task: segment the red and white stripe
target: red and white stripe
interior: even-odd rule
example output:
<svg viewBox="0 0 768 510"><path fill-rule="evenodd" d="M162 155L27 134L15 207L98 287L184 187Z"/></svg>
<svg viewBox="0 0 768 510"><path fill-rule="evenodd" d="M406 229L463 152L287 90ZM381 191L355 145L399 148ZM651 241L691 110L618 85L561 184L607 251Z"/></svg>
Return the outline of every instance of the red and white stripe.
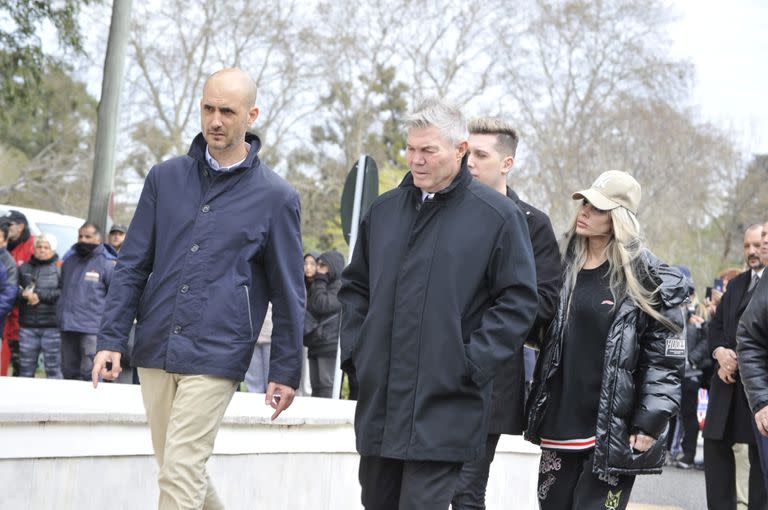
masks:
<svg viewBox="0 0 768 510"><path fill-rule="evenodd" d="M579 439L560 440L541 438L540 446L543 448L559 450L563 450L574 451L591 449L595 446L596 438L593 436L589 438Z"/></svg>

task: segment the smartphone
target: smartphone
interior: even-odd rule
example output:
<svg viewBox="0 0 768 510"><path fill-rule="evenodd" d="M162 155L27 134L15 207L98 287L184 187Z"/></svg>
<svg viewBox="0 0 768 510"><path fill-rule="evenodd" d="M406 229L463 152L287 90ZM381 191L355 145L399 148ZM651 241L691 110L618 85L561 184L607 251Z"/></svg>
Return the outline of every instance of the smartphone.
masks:
<svg viewBox="0 0 768 510"><path fill-rule="evenodd" d="M712 296L712 287L706 287L705 292L705 298L711 300Z"/></svg>
<svg viewBox="0 0 768 510"><path fill-rule="evenodd" d="M722 278L718 278L713 280L713 288L721 292L722 293L724 289L724 282Z"/></svg>

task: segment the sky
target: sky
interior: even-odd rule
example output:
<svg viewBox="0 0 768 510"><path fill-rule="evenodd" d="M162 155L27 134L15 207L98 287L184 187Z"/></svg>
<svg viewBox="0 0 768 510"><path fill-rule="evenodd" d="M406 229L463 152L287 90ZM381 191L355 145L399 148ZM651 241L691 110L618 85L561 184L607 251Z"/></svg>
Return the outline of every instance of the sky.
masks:
<svg viewBox="0 0 768 510"><path fill-rule="evenodd" d="M711 0L676 0L671 4L679 18L670 28L674 56L688 59L695 65L695 79L691 103L700 115L700 120L711 122L732 133L736 141L746 153L768 153L768 0L730 0L724 3Z"/></svg>
<svg viewBox="0 0 768 510"><path fill-rule="evenodd" d="M712 0L667 0L677 20L669 26L673 57L686 59L694 65L694 84L689 104L698 114L699 120L711 122L732 135L734 140L747 156L756 153L768 153L768 0L730 0L723 2ZM90 69L94 74L90 89L97 97L100 93L100 69ZM101 66L102 54L96 59ZM102 8L101 14L110 10Z"/></svg>

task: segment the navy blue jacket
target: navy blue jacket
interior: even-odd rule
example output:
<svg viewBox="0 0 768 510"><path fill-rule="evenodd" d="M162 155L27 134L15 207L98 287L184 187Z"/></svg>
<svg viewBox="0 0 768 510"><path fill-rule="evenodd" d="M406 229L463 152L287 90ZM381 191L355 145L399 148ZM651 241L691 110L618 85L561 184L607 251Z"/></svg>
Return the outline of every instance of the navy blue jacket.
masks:
<svg viewBox="0 0 768 510"><path fill-rule="evenodd" d="M101 243L88 256L83 257L75 253L65 260L61 268L61 291L57 306L57 313L60 331L93 334L98 332L107 294L112 278L115 265L115 256Z"/></svg>
<svg viewBox="0 0 768 510"><path fill-rule="evenodd" d="M245 376L268 305L272 301L273 332L268 380L297 388L300 380L304 305L303 260L301 243L299 196L291 186L259 160L260 141L254 134L245 135L252 148L243 163L228 172L212 172L205 159L206 142L199 133L186 155L163 162L150 170L128 233L121 249L98 339L97 349L126 353L128 337L135 316L137 323L132 359L135 366L162 369L172 373L205 374L240 380Z"/></svg>
<svg viewBox="0 0 768 510"><path fill-rule="evenodd" d="M8 277L8 272L6 268L3 264L0 264L0 324L3 324L6 316L11 310L15 303L18 290L18 286L17 283Z"/></svg>

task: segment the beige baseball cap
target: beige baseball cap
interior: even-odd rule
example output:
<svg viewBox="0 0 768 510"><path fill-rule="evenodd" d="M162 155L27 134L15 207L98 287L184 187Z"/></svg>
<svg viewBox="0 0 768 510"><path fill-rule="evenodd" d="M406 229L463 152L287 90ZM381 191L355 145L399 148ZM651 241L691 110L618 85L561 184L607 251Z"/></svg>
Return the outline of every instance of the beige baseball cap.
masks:
<svg viewBox="0 0 768 510"><path fill-rule="evenodd" d="M596 208L602 210L611 210L619 207L623 207L636 214L638 209L641 197L641 186L632 176L625 172L616 170L610 170L603 173L597 178L589 189L578 191L572 194L573 200L586 199Z"/></svg>

